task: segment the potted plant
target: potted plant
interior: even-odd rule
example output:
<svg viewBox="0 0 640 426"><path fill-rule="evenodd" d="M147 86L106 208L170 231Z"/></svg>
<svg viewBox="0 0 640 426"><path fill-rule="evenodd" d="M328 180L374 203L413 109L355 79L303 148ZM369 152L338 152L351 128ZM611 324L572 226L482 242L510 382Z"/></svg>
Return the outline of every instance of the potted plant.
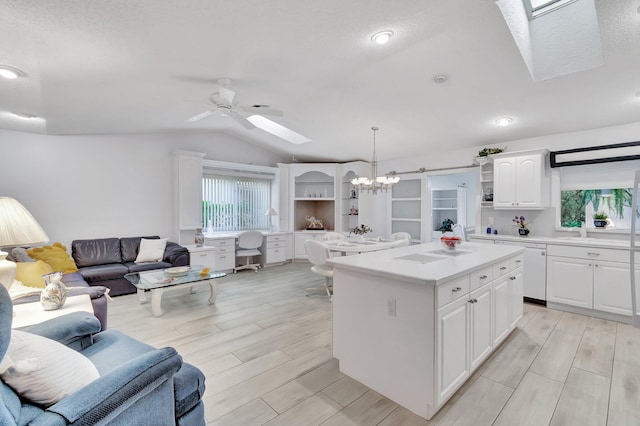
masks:
<svg viewBox="0 0 640 426"><path fill-rule="evenodd" d="M350 237L352 233L356 235L358 240L364 240L364 235L365 235L373 230L368 226L363 224L362 225L351 228L349 228L349 235Z"/></svg>
<svg viewBox="0 0 640 426"><path fill-rule="evenodd" d="M522 236L527 236L530 232L526 225L525 218L524 216L515 216L515 218L511 221L515 222L518 228L518 234Z"/></svg>
<svg viewBox="0 0 640 426"><path fill-rule="evenodd" d="M607 224L607 222L608 216L603 212L598 212L593 215L594 221L594 226L597 228L605 228Z"/></svg>

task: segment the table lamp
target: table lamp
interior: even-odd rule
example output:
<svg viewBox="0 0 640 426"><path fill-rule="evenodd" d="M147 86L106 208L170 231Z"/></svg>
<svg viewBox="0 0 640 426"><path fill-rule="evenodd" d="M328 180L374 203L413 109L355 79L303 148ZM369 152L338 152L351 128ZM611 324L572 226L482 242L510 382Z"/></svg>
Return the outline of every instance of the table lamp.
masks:
<svg viewBox="0 0 640 426"><path fill-rule="evenodd" d="M273 216L277 216L278 215L277 210L276 212L274 208L270 208L265 214L267 216L269 216L269 228L270 232L274 232L275 231L275 227L272 222L272 220Z"/></svg>
<svg viewBox="0 0 640 426"><path fill-rule="evenodd" d="M48 237L42 228L26 208L13 198L5 197L0 197L0 248L42 243L49 241ZM6 259L8 253L0 250L0 281L8 290L11 286L15 278L16 270L16 264Z"/></svg>

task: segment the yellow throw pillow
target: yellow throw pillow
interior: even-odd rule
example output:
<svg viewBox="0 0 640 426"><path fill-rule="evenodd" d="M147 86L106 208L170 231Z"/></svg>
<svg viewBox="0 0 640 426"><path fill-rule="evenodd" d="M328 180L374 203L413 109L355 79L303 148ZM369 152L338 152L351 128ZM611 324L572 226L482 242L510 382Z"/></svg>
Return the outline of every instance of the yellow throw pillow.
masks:
<svg viewBox="0 0 640 426"><path fill-rule="evenodd" d="M54 269L48 264L41 260L38 260L34 262L20 262L16 263L16 280L20 281L24 286L40 288L45 288L45 283L44 279L42 275L54 272Z"/></svg>
<svg viewBox="0 0 640 426"><path fill-rule="evenodd" d="M78 268L72 258L68 254L65 246L58 242L57 242L50 246L37 247L26 251L27 254L34 259L41 260L47 263L52 267L54 271L60 271L66 274L66 273L77 272Z"/></svg>

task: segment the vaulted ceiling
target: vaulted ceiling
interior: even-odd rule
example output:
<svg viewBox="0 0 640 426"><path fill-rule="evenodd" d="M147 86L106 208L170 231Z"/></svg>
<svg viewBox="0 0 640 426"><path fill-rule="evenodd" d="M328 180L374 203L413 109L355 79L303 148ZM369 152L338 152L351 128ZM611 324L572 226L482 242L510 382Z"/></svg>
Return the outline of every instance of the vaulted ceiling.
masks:
<svg viewBox="0 0 640 426"><path fill-rule="evenodd" d="M376 141L379 160L425 155L434 150L481 146L549 134L602 127L640 121L640 15L638 0L595 0L602 43L603 66L535 83L494 0L267 0L60 0L54 1L0 0L0 64L22 69L24 76L15 80L0 79L0 128L45 134L226 133L281 154L305 160L345 161L370 158L372 145L371 125L380 127ZM228 117L213 115L191 124L186 119L213 107L209 98L218 88L218 78L230 78L238 101L243 105L264 104L283 110L284 116L271 119L312 139L310 143L294 146L259 129L247 130ZM390 29L395 34L386 45L371 42L374 32ZM496 127L495 120L505 115L514 119L508 127ZM8 112L33 114L44 119L19 119ZM439 85L433 80L435 75L447 75L447 81Z"/></svg>

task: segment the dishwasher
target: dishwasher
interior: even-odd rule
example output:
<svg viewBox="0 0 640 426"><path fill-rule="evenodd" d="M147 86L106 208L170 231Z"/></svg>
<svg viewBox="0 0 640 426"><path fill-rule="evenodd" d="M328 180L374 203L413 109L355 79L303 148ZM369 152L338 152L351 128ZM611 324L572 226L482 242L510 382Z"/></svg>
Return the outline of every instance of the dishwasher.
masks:
<svg viewBox="0 0 640 426"><path fill-rule="evenodd" d="M523 280L524 294L524 299L529 302L546 305L546 244L515 241L496 240L494 244L501 244L525 247L524 256Z"/></svg>

